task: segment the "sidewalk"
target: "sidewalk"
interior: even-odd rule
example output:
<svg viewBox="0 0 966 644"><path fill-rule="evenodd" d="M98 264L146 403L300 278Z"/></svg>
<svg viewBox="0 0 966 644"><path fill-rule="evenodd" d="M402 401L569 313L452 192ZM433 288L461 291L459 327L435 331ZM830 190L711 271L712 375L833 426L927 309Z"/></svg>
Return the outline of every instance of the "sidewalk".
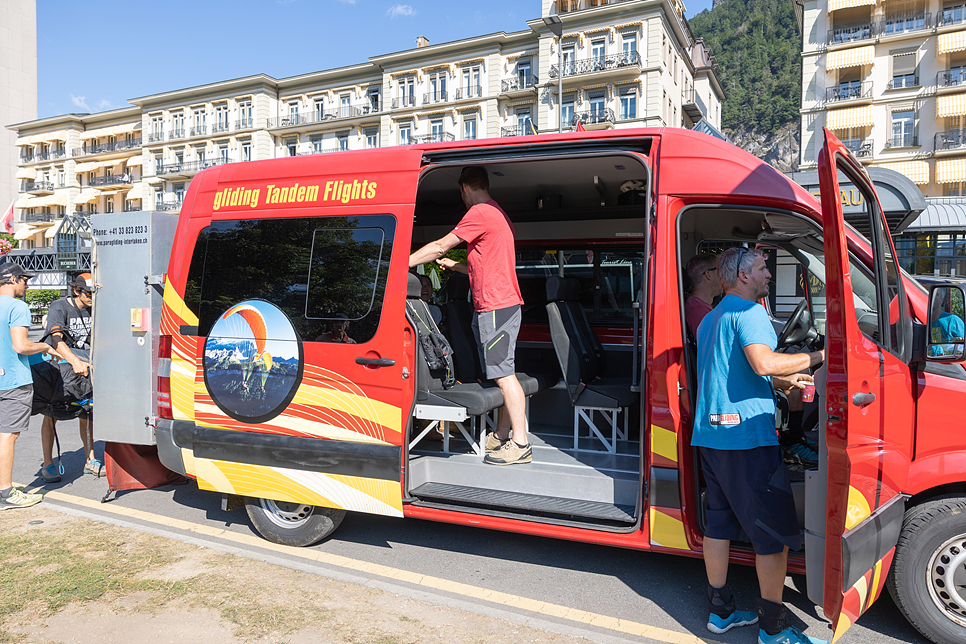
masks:
<svg viewBox="0 0 966 644"><path fill-rule="evenodd" d="M41 505L0 512L0 554L4 563L0 571L0 642L88 642L102 644L141 642L168 644L266 642L296 644L418 644L513 644L525 642L571 644L588 641L552 633L355 584L341 582L51 510Z"/></svg>

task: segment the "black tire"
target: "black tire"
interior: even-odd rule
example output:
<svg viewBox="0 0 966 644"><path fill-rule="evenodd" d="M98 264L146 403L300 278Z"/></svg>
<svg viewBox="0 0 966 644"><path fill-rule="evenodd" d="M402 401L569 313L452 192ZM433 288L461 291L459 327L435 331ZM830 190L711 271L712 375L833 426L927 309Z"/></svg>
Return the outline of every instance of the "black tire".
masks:
<svg viewBox="0 0 966 644"><path fill-rule="evenodd" d="M950 498L927 502L907 511L887 584L891 596L909 622L928 639L937 644L961 644L966 641L966 547L966 498Z"/></svg>
<svg viewBox="0 0 966 644"><path fill-rule="evenodd" d="M345 510L321 507L295 503L254 498L245 498L246 509L253 526L260 535L270 542L297 547L311 546L332 534L340 525L346 514Z"/></svg>

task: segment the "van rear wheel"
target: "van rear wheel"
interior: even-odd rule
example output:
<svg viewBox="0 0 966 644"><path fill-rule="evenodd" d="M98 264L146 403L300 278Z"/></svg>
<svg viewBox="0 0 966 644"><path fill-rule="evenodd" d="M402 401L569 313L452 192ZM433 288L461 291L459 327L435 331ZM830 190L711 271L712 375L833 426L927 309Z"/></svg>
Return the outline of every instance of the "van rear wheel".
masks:
<svg viewBox="0 0 966 644"><path fill-rule="evenodd" d="M966 498L948 498L925 503L910 510L906 515L887 584L889 591L898 607L917 630L933 642L940 644L962 642L966 639Z"/></svg>
<svg viewBox="0 0 966 644"><path fill-rule="evenodd" d="M255 498L246 498L246 510L253 525L260 535L270 542L297 547L303 547L312 545L331 535L340 525L346 514L345 510L315 506L297 503Z"/></svg>

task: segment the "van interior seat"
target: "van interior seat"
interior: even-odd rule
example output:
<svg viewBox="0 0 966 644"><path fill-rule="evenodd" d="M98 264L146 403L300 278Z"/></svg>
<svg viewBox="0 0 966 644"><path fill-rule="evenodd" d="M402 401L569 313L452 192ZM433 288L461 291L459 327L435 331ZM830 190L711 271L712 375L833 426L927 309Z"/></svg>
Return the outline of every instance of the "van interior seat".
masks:
<svg viewBox="0 0 966 644"><path fill-rule="evenodd" d="M577 300L579 293L579 281L553 276L547 280L547 308L553 345L574 409L574 449L578 449L578 440L582 420L586 423L592 436L596 436L604 445L608 452L615 453L617 438L626 439L627 408L638 399L639 394L631 390L632 376L604 378L605 368L602 347ZM599 412L610 427L609 437L605 436L604 428L598 427L594 413ZM623 412L625 427L623 434L618 428L618 415Z"/></svg>

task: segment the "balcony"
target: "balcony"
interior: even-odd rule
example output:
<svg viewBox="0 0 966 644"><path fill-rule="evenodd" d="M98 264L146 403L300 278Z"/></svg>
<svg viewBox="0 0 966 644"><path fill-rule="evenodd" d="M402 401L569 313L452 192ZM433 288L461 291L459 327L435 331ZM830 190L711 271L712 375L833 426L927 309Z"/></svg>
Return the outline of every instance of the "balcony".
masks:
<svg viewBox="0 0 966 644"><path fill-rule="evenodd" d="M163 142L165 138L163 131L156 131L158 132L153 132L148 135L148 143Z"/></svg>
<svg viewBox="0 0 966 644"><path fill-rule="evenodd" d="M235 121L235 131L252 129L254 127L253 118L243 118Z"/></svg>
<svg viewBox="0 0 966 644"><path fill-rule="evenodd" d="M24 213L22 220L25 223L33 223L50 222L54 220L54 215L47 213Z"/></svg>
<svg viewBox="0 0 966 644"><path fill-rule="evenodd" d="M601 56L579 61L565 62L563 66L564 78L586 74L614 71L633 71L638 74L642 67L639 53L635 51ZM550 78L556 79L559 73L557 65L552 65L549 72Z"/></svg>
<svg viewBox="0 0 966 644"><path fill-rule="evenodd" d="M693 123L697 123L704 115L697 101L695 89L685 90L682 95L682 111L690 118Z"/></svg>
<svg viewBox="0 0 966 644"><path fill-rule="evenodd" d="M931 13L917 14L919 15L896 17L888 17L877 24L877 35L882 38L893 36L897 36L932 29L933 27L933 17Z"/></svg>
<svg viewBox="0 0 966 644"><path fill-rule="evenodd" d="M205 136L207 133L207 128L204 124L200 126L190 128L189 137Z"/></svg>
<svg viewBox="0 0 966 644"><path fill-rule="evenodd" d="M505 94L524 93L522 92L530 93L535 92L538 81L538 76L530 74L518 75L501 80L501 93Z"/></svg>
<svg viewBox="0 0 966 644"><path fill-rule="evenodd" d="M955 88L959 89L966 85L966 67L956 67L951 69L937 72L937 89L951 88Z"/></svg>
<svg viewBox="0 0 966 644"><path fill-rule="evenodd" d="M945 8L937 14L937 27L943 27L953 25L958 25L966 23L966 3Z"/></svg>
<svg viewBox="0 0 966 644"><path fill-rule="evenodd" d="M113 189L119 186L129 186L132 182L130 175L126 173L121 175L114 175L95 177L92 179L89 185L95 189L104 190L108 190Z"/></svg>
<svg viewBox="0 0 966 644"><path fill-rule="evenodd" d="M166 212L178 212L182 207L183 202L179 201L173 202L167 202L159 204L156 204L154 209L157 211Z"/></svg>
<svg viewBox="0 0 966 644"><path fill-rule="evenodd" d="M441 132L422 135L415 135L410 138L410 143L412 144L435 143L453 141L455 140L455 136L450 133Z"/></svg>
<svg viewBox="0 0 966 644"><path fill-rule="evenodd" d="M863 139L858 138L854 139L843 139L842 142L856 158L862 159L871 160L873 156L874 143L872 139Z"/></svg>
<svg viewBox="0 0 966 644"><path fill-rule="evenodd" d="M966 129L957 128L941 132L935 133L934 150L938 153L952 151L961 151L966 149Z"/></svg>
<svg viewBox="0 0 966 644"><path fill-rule="evenodd" d="M589 9L607 5L619 4L630 0L558 0L559 13L571 13L577 11Z"/></svg>
<svg viewBox="0 0 966 644"><path fill-rule="evenodd" d="M379 113L378 106L367 101L356 105L343 105L325 110L317 110L313 113L300 115L291 115L287 117L267 119L266 125L268 129L306 125L359 117Z"/></svg>
<svg viewBox="0 0 966 644"><path fill-rule="evenodd" d="M909 133L911 134L894 134L885 142L884 149L893 149L919 147L918 137L916 135Z"/></svg>
<svg viewBox="0 0 966 644"><path fill-rule="evenodd" d="M221 123L216 123L212 125L211 130L212 135L229 132L229 125L227 121Z"/></svg>
<svg viewBox="0 0 966 644"><path fill-rule="evenodd" d="M887 85L886 89L891 90L908 89L920 87L920 84L918 75L912 74L894 76Z"/></svg>
<svg viewBox="0 0 966 644"><path fill-rule="evenodd" d="M827 44L832 45L844 44L872 39L875 34L875 27L872 22L853 26L834 29L828 31Z"/></svg>
<svg viewBox="0 0 966 644"><path fill-rule="evenodd" d="M47 181L35 181L31 182L27 182L25 186L25 192L26 192L32 195L48 195L52 194L54 190L54 186L53 182Z"/></svg>
<svg viewBox="0 0 966 644"><path fill-rule="evenodd" d="M40 162L54 160L66 157L66 150L60 149L62 150L56 150L35 154L30 161L36 162Z"/></svg>
<svg viewBox="0 0 966 644"><path fill-rule="evenodd" d="M169 132L168 139L169 141L176 140L184 139L186 132L182 127L178 129L174 129Z"/></svg>
<svg viewBox="0 0 966 644"><path fill-rule="evenodd" d="M392 99L392 109L412 108L417 106L416 98L413 94L409 96L404 96Z"/></svg>
<svg viewBox="0 0 966 644"><path fill-rule="evenodd" d="M508 137L528 135L534 134L534 128L529 124L527 125L522 125L501 127L500 132L500 137Z"/></svg>
<svg viewBox="0 0 966 644"><path fill-rule="evenodd" d="M614 112L609 108L604 108L585 112L579 112L574 114L571 118L571 126L575 127L579 123L589 130L606 129L612 128L616 121Z"/></svg>
<svg viewBox="0 0 966 644"><path fill-rule="evenodd" d="M840 83L838 87L827 88L826 93L826 103L832 103L857 100L872 99L872 81L855 81L853 82Z"/></svg>
<svg viewBox="0 0 966 644"><path fill-rule="evenodd" d="M207 168L225 164L231 162L231 160L218 157L213 159L191 161L187 162L177 162L160 165L156 169L156 176L166 178L188 178Z"/></svg>
<svg viewBox="0 0 966 644"><path fill-rule="evenodd" d="M444 90L438 91L423 94L423 105L429 105L447 102L448 100L448 93Z"/></svg>
<svg viewBox="0 0 966 644"><path fill-rule="evenodd" d="M94 144L86 144L80 148L74 148L72 151L72 157L78 157L90 155L134 149L142 147L142 137L129 140L120 140L112 143Z"/></svg>
<svg viewBox="0 0 966 644"><path fill-rule="evenodd" d="M480 86L471 86L469 87L464 87L456 89L455 94L455 100L460 100L472 98L479 98L483 96L482 87Z"/></svg>

